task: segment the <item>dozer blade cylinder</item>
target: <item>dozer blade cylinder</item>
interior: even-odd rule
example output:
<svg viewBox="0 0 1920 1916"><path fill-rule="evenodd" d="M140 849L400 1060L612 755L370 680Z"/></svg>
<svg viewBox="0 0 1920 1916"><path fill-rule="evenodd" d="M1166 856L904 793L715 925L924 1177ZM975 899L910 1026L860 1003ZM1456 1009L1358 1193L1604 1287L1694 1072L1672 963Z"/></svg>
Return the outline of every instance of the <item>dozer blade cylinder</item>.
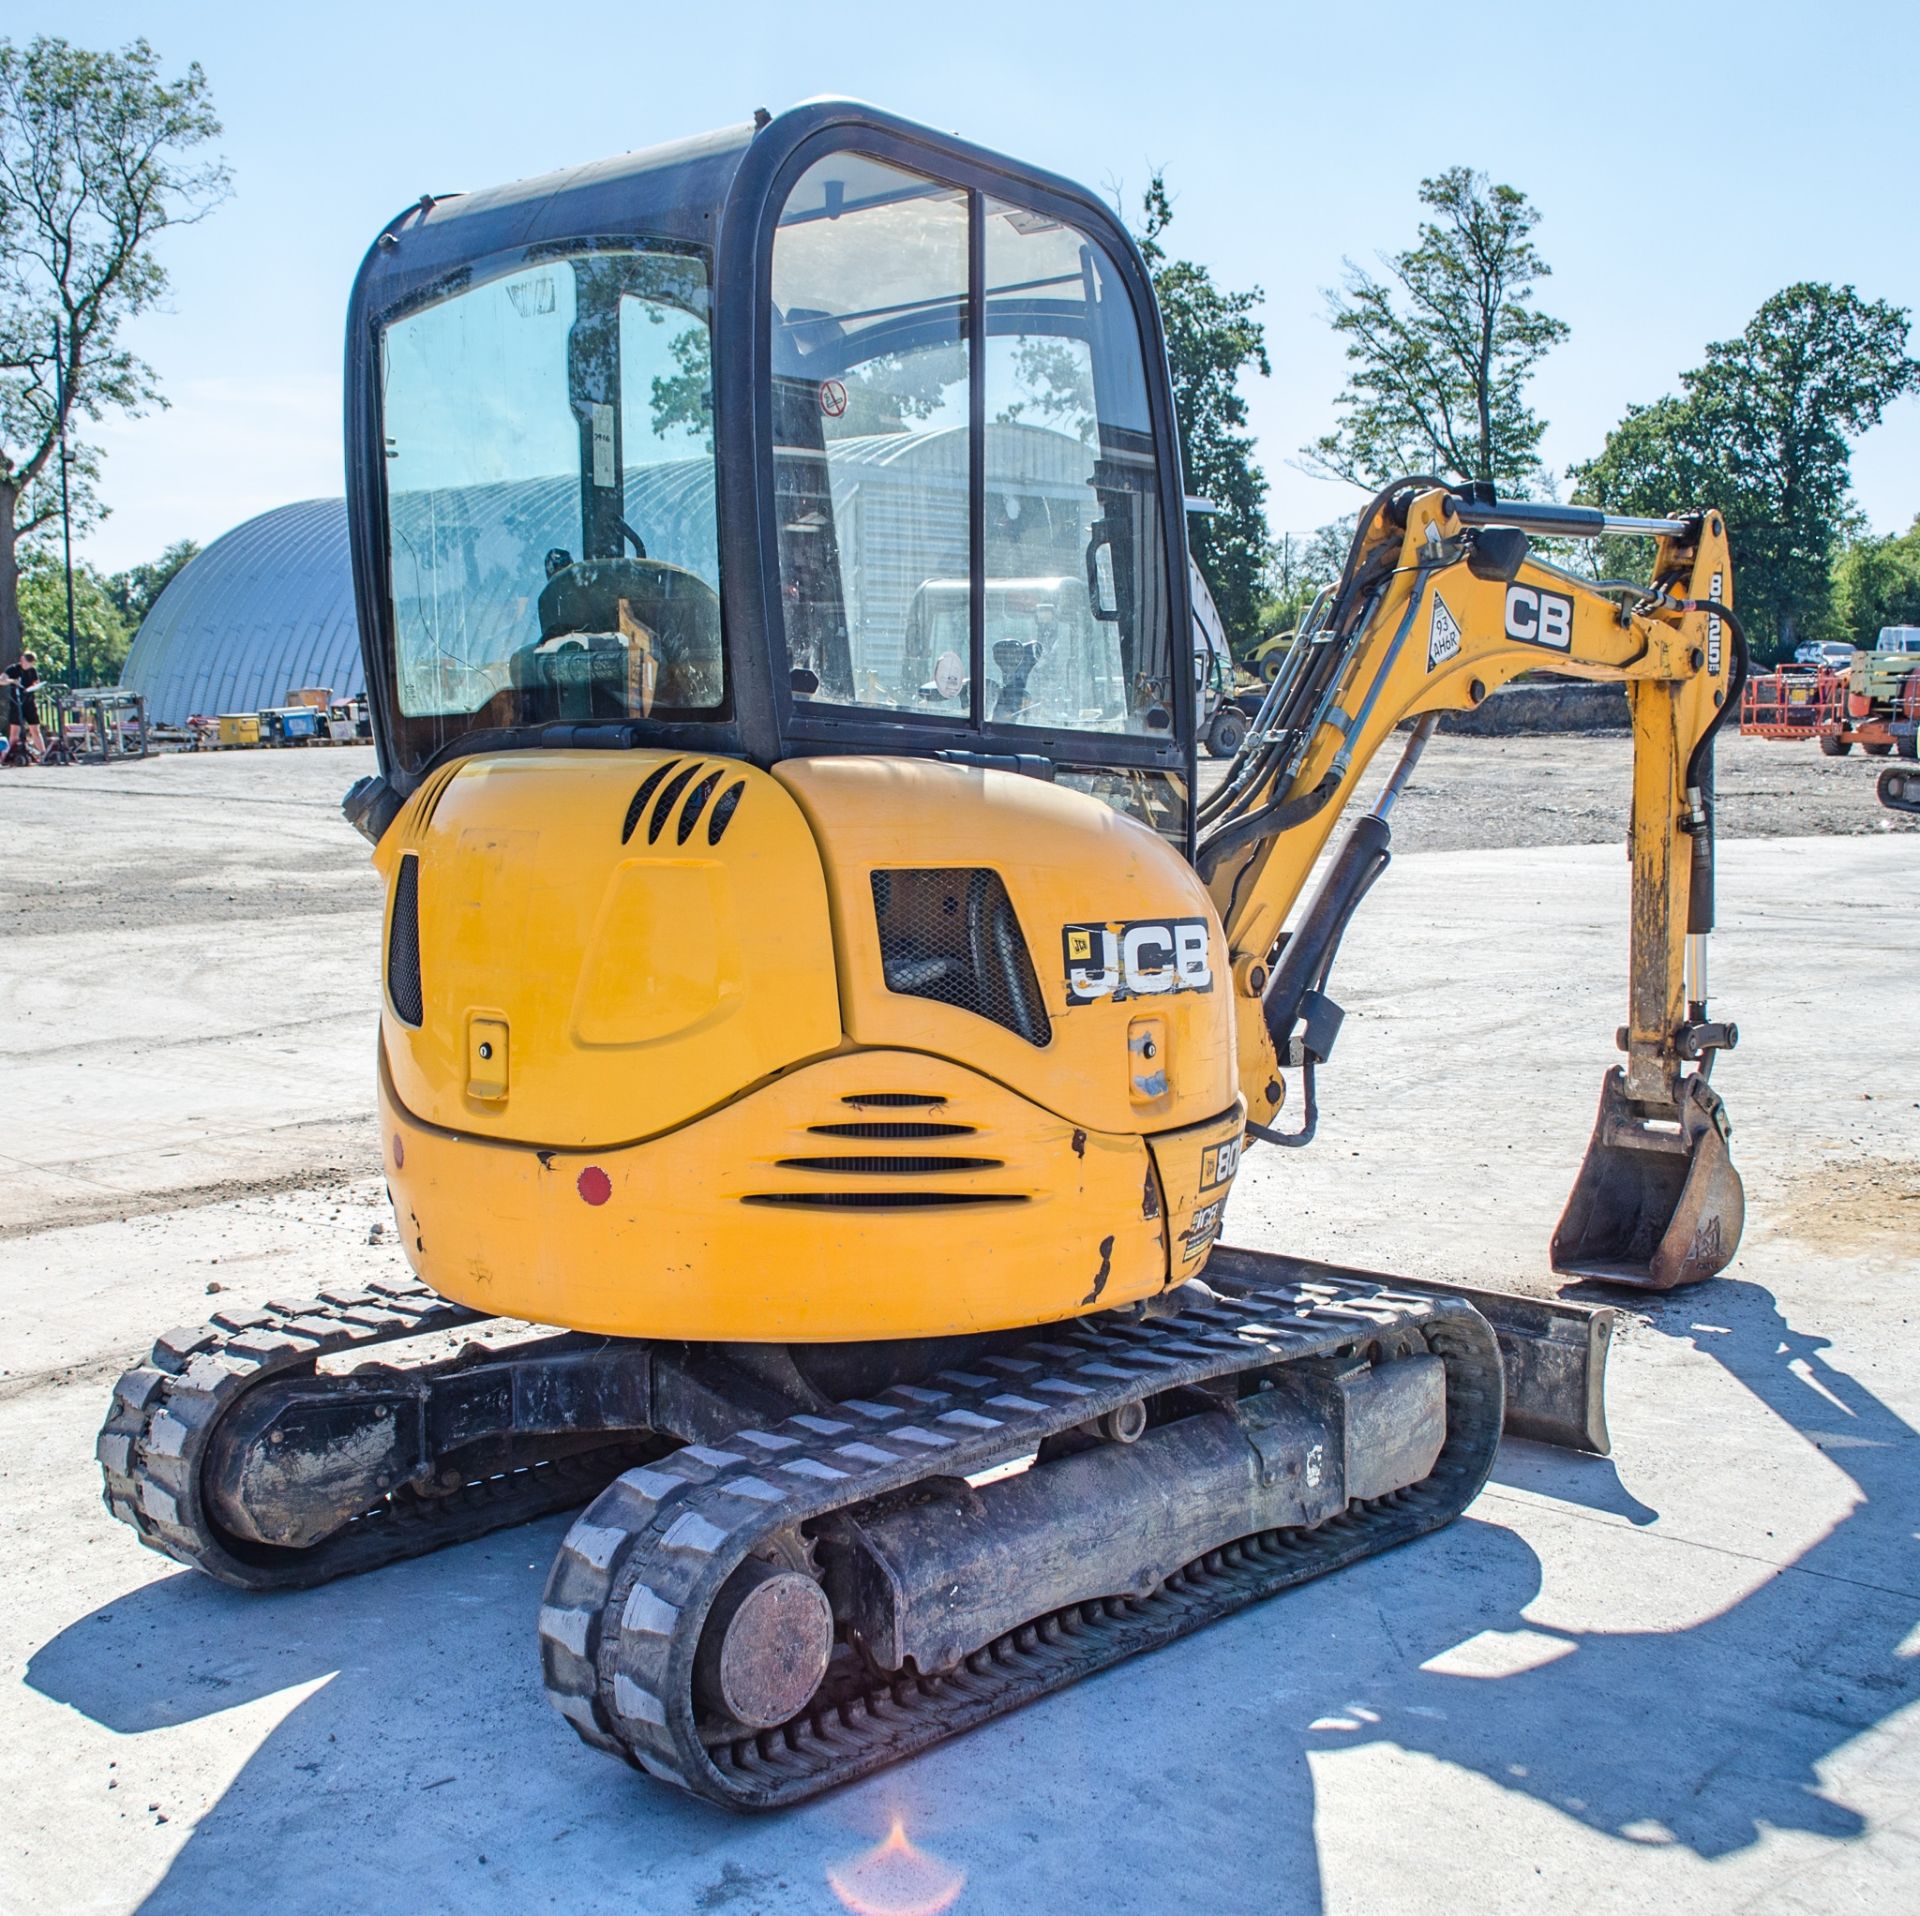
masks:
<svg viewBox="0 0 1920 1916"><path fill-rule="evenodd" d="M1102 1597L1147 1597L1185 1564L1258 1531L1323 1523L1353 1499L1381 1497L1425 1479L1443 1448L1446 1429L1444 1365L1433 1355L1417 1355L1377 1368L1289 1377L1230 1409L1206 1410L1150 1430L1135 1443L1106 1443L979 1488L944 1478L927 1495L878 1516L846 1520L836 1581L844 1585L839 1607L881 1668L936 1673L1037 1615Z"/></svg>
<svg viewBox="0 0 1920 1916"><path fill-rule="evenodd" d="M1641 1110L1627 1097L1625 1073L1615 1067L1604 1080L1597 1121L1588 1152L1552 1243L1552 1267L1562 1274L1662 1292L1713 1277L1732 1260L1744 1225L1744 1190L1728 1148L1730 1128L1722 1102L1698 1073L1683 1077L1678 1120Z"/></svg>

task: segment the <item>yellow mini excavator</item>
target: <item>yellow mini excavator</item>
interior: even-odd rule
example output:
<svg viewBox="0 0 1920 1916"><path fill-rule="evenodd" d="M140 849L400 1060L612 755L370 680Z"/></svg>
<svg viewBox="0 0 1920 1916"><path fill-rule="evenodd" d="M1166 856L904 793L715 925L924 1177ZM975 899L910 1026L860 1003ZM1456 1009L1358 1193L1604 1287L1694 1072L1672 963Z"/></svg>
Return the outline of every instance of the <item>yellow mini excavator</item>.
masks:
<svg viewBox="0 0 1920 1916"><path fill-rule="evenodd" d="M1707 1016L1713 738L1745 671L1718 514L1629 522L1410 477L1366 505L1343 574L1304 623L1221 785L1197 803L1184 497L1163 336L1142 261L1108 207L1070 183L865 107L826 101L696 140L476 195L420 199L380 233L357 279L347 342L350 537L380 769L347 799L387 886L378 1093L385 1171L414 1281L322 1292L166 1335L119 1384L98 1446L110 1508L153 1547L249 1590L308 1585L577 1504L538 1621L545 1685L580 1737L681 1788L742 1808L797 1801L1302 1580L1437 1528L1479 1490L1502 1428L1600 1450L1606 1308L1469 1291L1220 1245L1221 1216L1245 1149L1305 1143L1340 1013L1327 988L1343 926L1388 859L1388 813L1434 723L1527 670L1625 684L1634 734L1629 1006L1591 1148L1552 1248L1562 1273L1658 1288L1712 1276L1735 1252L1743 1205L1709 1065L1736 1032ZM1530 541L1604 530L1654 542L1645 582L1592 581L1545 564ZM1374 755L1411 721L1397 769L1306 890Z"/></svg>

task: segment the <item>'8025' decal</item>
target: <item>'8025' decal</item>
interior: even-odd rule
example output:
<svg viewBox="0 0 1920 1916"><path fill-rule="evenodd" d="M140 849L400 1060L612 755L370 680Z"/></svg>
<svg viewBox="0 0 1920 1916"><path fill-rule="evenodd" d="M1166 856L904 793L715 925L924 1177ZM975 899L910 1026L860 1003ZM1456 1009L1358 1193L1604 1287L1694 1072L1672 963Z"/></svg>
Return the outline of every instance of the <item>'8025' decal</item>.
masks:
<svg viewBox="0 0 1920 1916"><path fill-rule="evenodd" d="M1189 991L1210 992L1213 984L1207 919L1189 918L1074 924L1063 927L1063 957L1068 1004L1078 1005Z"/></svg>

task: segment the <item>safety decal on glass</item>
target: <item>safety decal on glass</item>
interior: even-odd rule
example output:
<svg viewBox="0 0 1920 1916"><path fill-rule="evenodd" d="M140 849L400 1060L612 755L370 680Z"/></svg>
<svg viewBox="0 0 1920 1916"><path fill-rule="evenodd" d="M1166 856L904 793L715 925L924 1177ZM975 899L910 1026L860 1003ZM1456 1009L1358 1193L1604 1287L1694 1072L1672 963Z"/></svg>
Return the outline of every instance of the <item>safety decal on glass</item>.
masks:
<svg viewBox="0 0 1920 1916"><path fill-rule="evenodd" d="M1068 1005L1084 1005L1100 1001L1123 1002L1137 997L1213 989L1207 919L1181 919L1074 924L1063 927L1064 965Z"/></svg>
<svg viewBox="0 0 1920 1916"><path fill-rule="evenodd" d="M610 489L615 487L618 479L615 446L615 413L612 404L596 402L590 406L593 483L597 488Z"/></svg>
<svg viewBox="0 0 1920 1916"><path fill-rule="evenodd" d="M1461 628L1436 590L1433 601L1426 669L1430 672L1457 657L1461 647Z"/></svg>

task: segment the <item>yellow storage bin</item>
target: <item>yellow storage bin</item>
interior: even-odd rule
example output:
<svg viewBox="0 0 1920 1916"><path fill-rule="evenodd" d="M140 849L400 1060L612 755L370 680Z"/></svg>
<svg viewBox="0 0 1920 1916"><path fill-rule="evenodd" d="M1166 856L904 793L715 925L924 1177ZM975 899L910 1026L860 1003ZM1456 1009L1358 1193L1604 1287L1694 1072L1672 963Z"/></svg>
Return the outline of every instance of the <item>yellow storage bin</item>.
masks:
<svg viewBox="0 0 1920 1916"><path fill-rule="evenodd" d="M257 746L260 742L260 723L256 713L220 715L218 721L218 738L221 746Z"/></svg>

